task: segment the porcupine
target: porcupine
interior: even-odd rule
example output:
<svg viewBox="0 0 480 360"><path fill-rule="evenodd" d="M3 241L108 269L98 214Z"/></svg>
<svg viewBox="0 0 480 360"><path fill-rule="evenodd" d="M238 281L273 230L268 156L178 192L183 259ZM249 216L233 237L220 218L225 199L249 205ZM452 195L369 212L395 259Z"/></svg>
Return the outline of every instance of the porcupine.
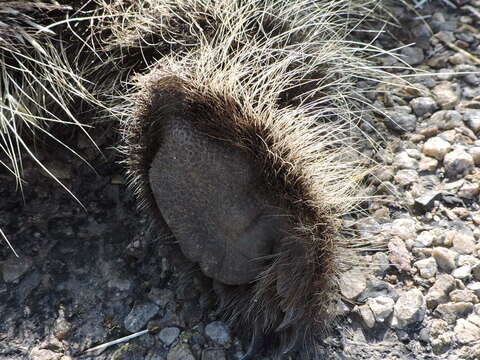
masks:
<svg viewBox="0 0 480 360"><path fill-rule="evenodd" d="M192 42L191 46L167 55L152 65L150 72L136 76L128 105L122 104L123 153L130 183L143 209L150 215L157 228L167 227L177 242L173 253L195 264L205 276L211 279L220 301L220 312L238 332L252 338L245 359L255 358L263 343L277 359L297 348L310 360L318 354L318 341L335 320L335 305L339 298L338 277L351 255L349 240L342 235L341 217L354 210L361 196L360 186L363 158L355 154L356 124L361 118L353 109L358 98L354 84L358 78L369 77L372 73L360 58L361 50L348 43L346 27L354 4L350 1L246 1L234 2L225 0L212 2L185 1L186 7L167 1L171 22L180 28L189 24L189 39L166 31L173 44Z"/></svg>
<svg viewBox="0 0 480 360"><path fill-rule="evenodd" d="M341 217L354 209L359 197L362 159L355 154L355 123L359 120L353 99L358 95L354 85L356 79L370 76L371 72L359 55L362 50L346 40L350 29L358 22L351 17L367 9L375 1L253 1L150 0L130 4L125 21L118 20L124 10L123 1L95 2L102 13L93 33L107 36L95 55L122 61L113 69L123 74L113 77L105 64L89 78L101 84L107 93L120 89L113 112L120 117L124 140L125 165L133 188L142 207L159 227L167 227L179 243L171 249L176 255L196 264L204 275L212 279L222 306L222 314L240 332L252 338L247 358L254 357L261 347L260 340L267 336L272 351L278 358L299 347L308 359L317 353L317 340L334 321L338 287L337 280L349 249L349 241L342 236ZM133 86L121 87L132 67L138 72Z"/></svg>

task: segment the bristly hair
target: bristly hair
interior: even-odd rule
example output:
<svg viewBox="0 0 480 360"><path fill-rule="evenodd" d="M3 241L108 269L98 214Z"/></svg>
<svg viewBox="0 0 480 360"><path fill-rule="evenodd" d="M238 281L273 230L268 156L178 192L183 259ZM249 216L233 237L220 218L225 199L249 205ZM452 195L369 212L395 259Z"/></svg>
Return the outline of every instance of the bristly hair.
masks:
<svg viewBox="0 0 480 360"><path fill-rule="evenodd" d="M52 26L58 21L64 20L73 10L71 6L59 4L55 1L39 1L35 2L19 1L0 1L0 156L0 166L4 167L16 177L19 185L22 186L22 155L27 154L53 178L60 182L39 160L32 149L28 137L34 138L40 134L63 144L51 130L51 126L58 123L76 126L83 130L85 125L77 119L78 100L93 101L83 78L74 68L69 57L75 46L65 32L65 26L56 27ZM76 152L64 144L70 151ZM83 4L90 1L84 0Z"/></svg>
<svg viewBox="0 0 480 360"><path fill-rule="evenodd" d="M382 72L364 62L362 53L373 50L345 40L353 26L350 14L356 8L351 1L231 1L223 0L208 2L191 0L178 2L205 6L202 12L188 14L195 47L176 51L152 64L150 73L136 77L130 97L122 97L122 105L115 109L122 120L124 162L130 183L142 208L155 220L162 220L149 184L149 170L152 159L158 149L162 120L171 111L184 112L202 132L244 149L253 155L266 183L293 216L295 229L283 242L278 253L272 254L269 264L252 284L237 286L218 286L225 317L241 333L272 336L273 353L279 358L298 346L311 358L316 355L318 339L334 323L336 302L339 298L338 276L351 261L352 242L342 235L342 217L354 211L362 195L360 182L365 174L365 160L356 149L358 131L355 125L361 121L362 112L356 111L356 101L362 97L355 89L355 82L360 78L374 79ZM203 18L215 18L215 31L205 35ZM156 2L171 6L172 1Z"/></svg>

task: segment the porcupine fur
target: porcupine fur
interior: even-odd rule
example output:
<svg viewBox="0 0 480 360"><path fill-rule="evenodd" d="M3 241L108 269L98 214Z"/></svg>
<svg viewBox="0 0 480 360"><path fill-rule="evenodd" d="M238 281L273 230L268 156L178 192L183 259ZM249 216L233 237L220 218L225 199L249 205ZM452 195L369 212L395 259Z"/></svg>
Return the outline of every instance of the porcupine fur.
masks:
<svg viewBox="0 0 480 360"><path fill-rule="evenodd" d="M210 3L192 0L184 3L204 6L197 16L190 8L192 47L174 52L155 62L148 73L136 77L130 100L121 107L125 162L130 182L142 209L149 213L154 221L168 226L182 220L183 213L170 215L165 219L162 212L177 201L181 203L191 194L174 193L173 200L158 198L157 168L166 167L165 172L175 172L176 161L183 166L207 149L185 146L185 157L180 147L172 164L155 161L168 137L183 131L185 123L190 132L213 141L217 146L240 150L260 175L259 192L269 193L280 214L288 216L291 222L288 233L277 239L273 250L263 259L254 280L232 285L217 281L224 276L203 263L185 241L176 245L214 281L222 306L220 311L238 332L252 338L248 357L256 356L258 338L268 337L270 351L279 359L294 349L300 349L305 358L312 359L318 354L318 341L335 320L335 304L339 298L338 277L352 256L350 240L342 235L341 217L355 210L361 195L359 183L365 170L362 157L355 152L356 125L362 117L355 110L358 97L354 81L376 75L359 56L362 50L347 41L347 26L352 3L348 1L301 1L293 3L281 1L216 1ZM204 31L206 19L211 19L215 31ZM173 224L173 235L182 238L182 228ZM179 15L178 8L171 13Z"/></svg>
<svg viewBox="0 0 480 360"><path fill-rule="evenodd" d="M158 149L162 145L163 119L173 115L185 118L194 131L219 139L219 146L238 149L259 174L259 187L290 221L289 233L277 242L274 251L264 258L254 280L239 284L223 284L211 273L222 305L221 312L238 332L253 339L249 355L255 356L257 340L266 335L271 342L270 349L278 359L293 349L301 348L305 358L314 358L318 341L335 320L334 306L338 296L338 275L349 260L349 240L342 235L341 217L353 211L362 194L359 185L364 170L362 157L355 153L356 125L360 118L356 101L360 95L355 88L355 80L376 77L375 70L362 60L362 52L373 50L347 41L351 30L377 5L377 1L329 0L287 2L283 1L173 0L116 1L94 0L92 13L91 37L81 43L78 52L88 60L67 59L60 65L68 69L75 67L92 85L83 92L95 103L98 93L105 108L121 119L124 137L125 164L138 200L156 223L166 225L152 190L149 171ZM74 76L62 89L70 89L69 85L85 86ZM132 84L128 80L132 72L139 73ZM177 256L182 256L179 246L174 246ZM70 105L61 106L68 113ZM48 103L39 107L49 109Z"/></svg>
<svg viewBox="0 0 480 360"><path fill-rule="evenodd" d="M1 165L14 175L21 187L22 163L22 156L27 153L45 170L49 172L37 158L32 149L30 140L42 135L61 142L50 128L56 124L76 125L81 128L85 125L77 119L80 112L79 100L89 102L94 100L81 74L75 68L75 58L70 56L76 52L73 48L79 48L75 43L73 33L68 31L66 25L50 28L54 24L75 13L72 5L85 5L89 0L64 2L61 5L54 1L9 1L1 0L0 6L0 152L5 156L0 159Z"/></svg>

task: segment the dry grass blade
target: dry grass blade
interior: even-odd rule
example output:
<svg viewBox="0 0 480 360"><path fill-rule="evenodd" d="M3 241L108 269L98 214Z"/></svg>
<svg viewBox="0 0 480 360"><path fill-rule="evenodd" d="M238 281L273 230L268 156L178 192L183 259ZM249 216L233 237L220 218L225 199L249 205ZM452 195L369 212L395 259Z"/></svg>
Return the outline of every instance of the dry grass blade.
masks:
<svg viewBox="0 0 480 360"><path fill-rule="evenodd" d="M22 159L24 154L28 155L66 190L73 195L37 158L25 139L25 135L37 136L40 132L60 143L73 152L69 147L51 133L52 124L73 125L81 129L94 144L84 125L77 118L77 114L71 111L73 102L95 103L96 101L92 93L86 88L87 82L70 62L71 52L76 52L76 48L65 48L62 36L55 36L54 32L47 27L58 20L49 16L53 12L61 16L72 7L54 2L32 2L9 1L0 3L0 90L0 149L6 157L5 161L0 161L17 179L18 185L21 189Z"/></svg>
<svg viewBox="0 0 480 360"><path fill-rule="evenodd" d="M3 239L4 239L8 246L17 258L19 257L18 253L15 250L5 234L0 227L0 234Z"/></svg>

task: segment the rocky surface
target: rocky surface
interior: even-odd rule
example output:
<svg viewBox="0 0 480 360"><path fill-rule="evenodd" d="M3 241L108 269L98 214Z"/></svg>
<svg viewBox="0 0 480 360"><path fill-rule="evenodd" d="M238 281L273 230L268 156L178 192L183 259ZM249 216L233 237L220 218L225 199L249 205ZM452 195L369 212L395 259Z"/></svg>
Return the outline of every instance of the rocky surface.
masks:
<svg viewBox="0 0 480 360"><path fill-rule="evenodd" d="M324 341L325 359L480 359L480 77L480 2L476 0L425 1L420 11L426 22L399 14L409 32L397 34L394 41L387 35L378 38L375 45L387 49L415 42L414 46L403 48L396 59L386 57L380 61L397 67L396 74L412 74L406 64L431 72L437 76L413 76L407 81L392 79L395 85L381 84L368 97L379 111L374 120L377 131L367 128L384 150L365 149L381 165L370 183L378 196L366 203L371 217L354 221L355 231L364 238L383 238L384 247L376 251L365 251L363 272L353 269L342 276L340 312L346 316ZM7 247L0 247L0 360L24 359L45 360L95 359L202 360L240 359L244 350L240 341L215 312L215 298L204 279L193 274L189 279L179 279L175 266L167 258L160 241L163 234L148 234L146 219L139 215L123 183L121 168L115 164L116 155L109 148L116 141L107 136L98 142L106 157L95 152L81 135L69 145L83 150L95 171L62 149L40 151L42 158L82 202L83 207L25 159L23 199L9 176L0 173L0 226L22 257L16 259ZM146 328L152 329L150 333L100 352L85 355L84 350Z"/></svg>

